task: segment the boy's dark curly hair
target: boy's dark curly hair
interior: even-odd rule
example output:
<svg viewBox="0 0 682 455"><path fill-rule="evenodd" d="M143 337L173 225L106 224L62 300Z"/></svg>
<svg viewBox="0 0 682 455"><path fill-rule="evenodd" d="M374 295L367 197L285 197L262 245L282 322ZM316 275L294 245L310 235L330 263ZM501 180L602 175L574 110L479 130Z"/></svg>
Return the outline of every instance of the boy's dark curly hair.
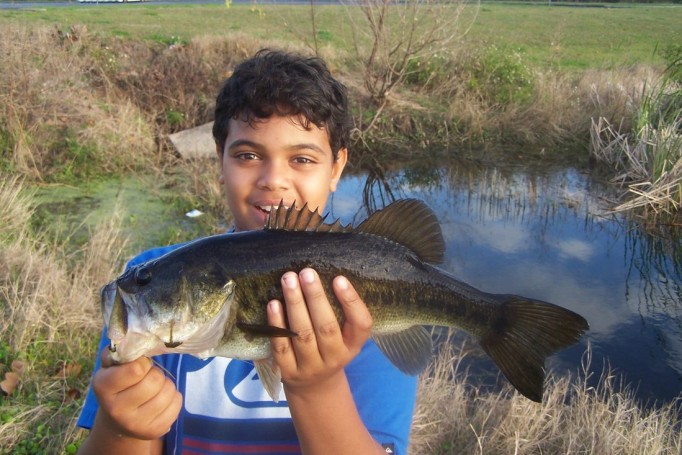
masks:
<svg viewBox="0 0 682 455"><path fill-rule="evenodd" d="M341 148L348 147L352 122L348 108L346 87L333 78L324 61L318 58L301 56L284 52L262 49L253 57L240 63L226 81L217 97L213 130L214 139L222 152L229 130L230 119L241 119L252 124L257 121L275 115L299 117L303 127L310 128L312 124L327 130L334 159Z"/></svg>

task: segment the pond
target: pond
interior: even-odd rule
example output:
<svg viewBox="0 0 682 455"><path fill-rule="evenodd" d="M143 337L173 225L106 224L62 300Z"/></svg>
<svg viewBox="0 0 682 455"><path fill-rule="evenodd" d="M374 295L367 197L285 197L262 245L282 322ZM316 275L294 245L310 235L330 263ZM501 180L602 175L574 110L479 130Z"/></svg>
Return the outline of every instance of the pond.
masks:
<svg viewBox="0 0 682 455"><path fill-rule="evenodd" d="M385 173L380 179L361 174L345 176L329 205L330 212L344 221L357 223L366 217L367 207L381 207L392 198L420 198L438 214L447 245L445 262L442 267L463 281L485 291L497 293L512 293L548 301L568 308L584 316L590 322L590 330L578 344L552 357L546 366L553 371L578 373L588 344L592 351L591 369L594 373L595 384L606 363L643 402L669 401L680 395L682 388L682 355L681 250L679 241L649 235L634 227L621 217L609 214L606 200L612 196L606 188L586 173L572 168L538 169L479 167L464 163L453 163L436 168L405 168ZM358 210L358 201L365 199L365 207Z"/></svg>

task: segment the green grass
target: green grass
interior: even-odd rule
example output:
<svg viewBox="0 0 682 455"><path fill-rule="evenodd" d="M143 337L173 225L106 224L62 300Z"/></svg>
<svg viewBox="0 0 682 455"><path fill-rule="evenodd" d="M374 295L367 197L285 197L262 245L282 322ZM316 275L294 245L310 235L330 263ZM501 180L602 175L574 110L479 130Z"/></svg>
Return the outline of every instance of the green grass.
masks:
<svg viewBox="0 0 682 455"><path fill-rule="evenodd" d="M474 43L491 44L519 51L533 64L565 70L579 70L587 68L610 68L639 64L658 64L663 61L656 51L682 41L682 7L668 6L648 6L605 8L548 7L544 5L486 4L480 7L472 6L466 10L463 23L474 21L466 40ZM302 33L308 38L311 32L301 25L291 28L285 24L309 23L309 6L258 5L256 9L250 5L235 5L228 9L221 5L136 5L82 5L70 7L45 7L43 11L16 10L0 11L0 24L8 21L63 26L86 24L90 31L127 37L157 40L161 37L187 40L208 33L215 36L241 32L258 39L300 41ZM347 14L343 6L320 6L316 12L317 28L324 44L352 52L351 30L339 18Z"/></svg>
<svg viewBox="0 0 682 455"><path fill-rule="evenodd" d="M682 41L682 7L588 8L554 7L522 5L485 5L481 10L468 38L470 40L482 40L517 48L526 54L529 61L542 66L549 65L563 69L609 68L640 63L661 63L660 59L655 50Z"/></svg>

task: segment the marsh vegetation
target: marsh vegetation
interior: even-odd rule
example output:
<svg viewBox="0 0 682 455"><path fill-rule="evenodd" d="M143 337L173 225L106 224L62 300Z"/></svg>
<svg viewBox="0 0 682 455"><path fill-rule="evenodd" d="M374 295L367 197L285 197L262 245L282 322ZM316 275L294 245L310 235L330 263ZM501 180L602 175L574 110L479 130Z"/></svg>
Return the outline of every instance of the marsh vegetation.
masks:
<svg viewBox="0 0 682 455"><path fill-rule="evenodd" d="M396 161L415 158L418 153L463 155L479 162L506 160L517 162L589 162L591 155L609 164L601 171L623 189L613 208L675 218L680 202L680 57L682 8L590 11L546 8L496 5L465 7L453 3L450 10L405 10L402 17L385 17L386 28L370 28L365 20L381 10L324 6L311 13L309 7L124 5L119 8L74 7L0 12L0 381L4 381L0 423L0 453L73 453L84 435L73 426L87 388L101 324L97 301L98 287L112 277L132 253L149 246L180 241L221 230L229 216L221 199L214 161L180 161L166 135L210 121L214 93L235 63L266 46L320 54L350 89L357 129L352 154L353 166L380 172ZM608 369L598 388L564 378L550 381L544 406L534 406L507 390L479 391L465 370L450 370L450 351L422 378L412 453L679 453L682 448L676 403L642 408L628 391L614 387ZM113 178L138 182L132 198L124 192L129 183L117 185L103 217L67 220L58 195L73 190L83 205L102 182ZM417 43L395 31L401 20L434 21L433 11L459 25L419 46L405 47L389 73L379 45ZM200 207L208 215L191 224L142 225L130 207L146 193L165 204L158 218ZM636 198L651 192L665 206ZM350 14L353 20L338 22L340 15Z"/></svg>

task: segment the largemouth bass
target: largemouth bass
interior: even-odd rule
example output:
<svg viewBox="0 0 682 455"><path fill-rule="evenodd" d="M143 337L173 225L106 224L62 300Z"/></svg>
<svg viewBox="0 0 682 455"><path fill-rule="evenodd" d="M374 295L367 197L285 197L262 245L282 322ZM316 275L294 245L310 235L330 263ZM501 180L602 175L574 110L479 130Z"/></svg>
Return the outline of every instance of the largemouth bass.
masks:
<svg viewBox="0 0 682 455"><path fill-rule="evenodd" d="M269 338L275 336L297 336L292 331L267 325L266 303L274 297L283 301L280 279L285 272L311 267L317 271L339 319L343 322L343 313L331 287L333 277L343 275L349 279L365 302L373 318L372 337L380 349L397 368L408 374L417 374L425 368L432 356L432 338L424 326L458 327L472 334L516 389L531 400L542 401L545 357L576 342L589 325L584 318L570 310L545 302L513 295L490 294L463 283L433 264L442 263L445 245L436 216L422 201L408 199L398 201L375 213L355 228L336 223L326 223L317 211L279 206L271 211L263 230L211 236L193 241L159 258L131 268L102 289L102 309L111 344L112 358L118 362L129 362L139 357L168 353L187 353L202 358L217 356L253 360L266 389L273 399L279 395L280 374L271 357Z"/></svg>

